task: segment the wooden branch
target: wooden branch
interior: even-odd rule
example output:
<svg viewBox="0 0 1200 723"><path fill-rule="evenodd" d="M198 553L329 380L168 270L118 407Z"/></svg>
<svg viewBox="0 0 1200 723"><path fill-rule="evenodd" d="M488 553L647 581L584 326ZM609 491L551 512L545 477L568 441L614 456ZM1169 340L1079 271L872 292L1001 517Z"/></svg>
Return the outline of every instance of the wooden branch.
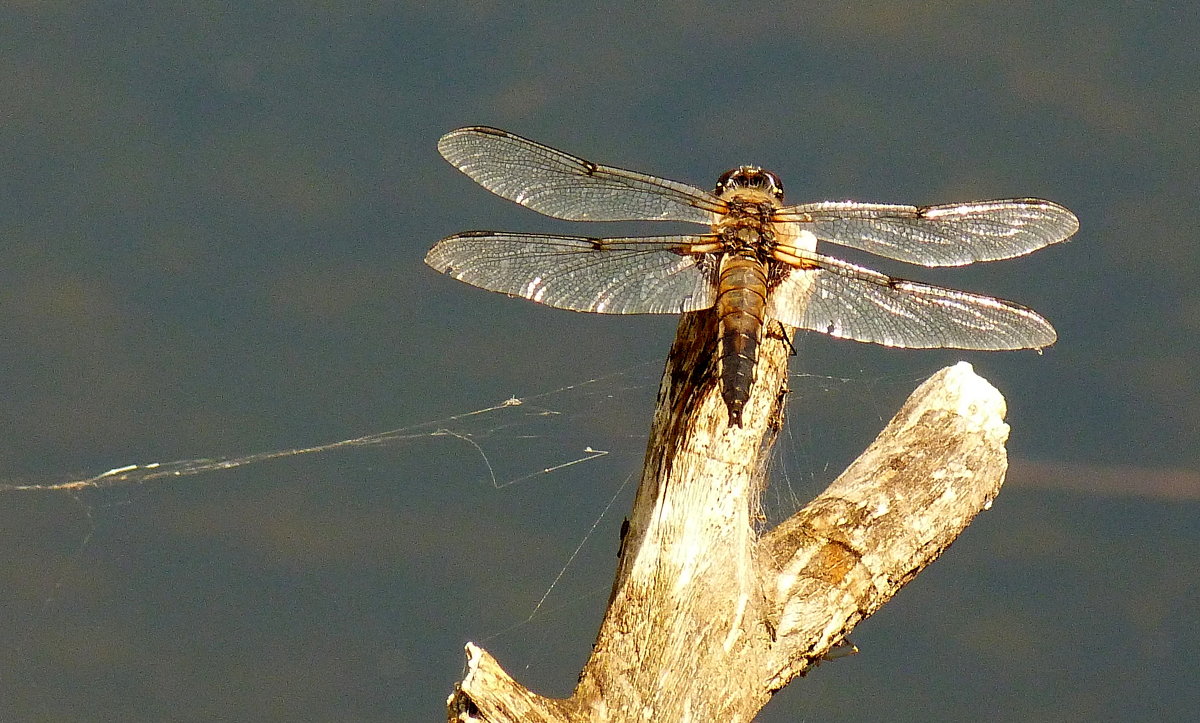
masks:
<svg viewBox="0 0 1200 723"><path fill-rule="evenodd" d="M570 699L551 699L534 694L509 677L485 651L468 644L468 673L449 699L450 721L607 721L684 720L750 721L775 692L813 665L943 551L998 492L1006 470L1004 399L964 363L941 370L918 388L868 450L825 491L797 514L761 536L755 531L769 451L782 418L789 347L780 338L768 337L760 347L760 364L741 428L729 426L712 364L716 322L710 312L685 315L664 373L641 481L622 546L609 606L591 656Z"/></svg>

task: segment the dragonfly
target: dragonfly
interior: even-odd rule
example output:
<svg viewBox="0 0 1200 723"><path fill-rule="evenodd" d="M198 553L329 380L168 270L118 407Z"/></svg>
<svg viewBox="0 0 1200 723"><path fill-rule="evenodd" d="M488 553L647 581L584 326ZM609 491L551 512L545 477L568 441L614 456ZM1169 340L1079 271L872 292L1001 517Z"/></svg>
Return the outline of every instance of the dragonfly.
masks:
<svg viewBox="0 0 1200 723"><path fill-rule="evenodd" d="M740 427L754 378L757 354L768 319L785 326L894 347L987 350L1041 349L1056 342L1056 331L1039 313L1011 301L893 277L816 251L821 241L928 268L1013 258L1065 240L1078 230L1078 219L1064 206L1034 197L922 206L835 201L783 205L783 184L776 174L756 166L739 166L721 175L712 193L688 184L593 162L496 128L477 126L455 130L440 138L438 150L447 161L489 191L549 217L575 221L674 221L704 226L698 233L631 237L601 237L494 231L467 231L438 241L424 259L435 270L477 287L563 309L608 314L676 314L714 308L718 317L718 375L730 425Z"/></svg>

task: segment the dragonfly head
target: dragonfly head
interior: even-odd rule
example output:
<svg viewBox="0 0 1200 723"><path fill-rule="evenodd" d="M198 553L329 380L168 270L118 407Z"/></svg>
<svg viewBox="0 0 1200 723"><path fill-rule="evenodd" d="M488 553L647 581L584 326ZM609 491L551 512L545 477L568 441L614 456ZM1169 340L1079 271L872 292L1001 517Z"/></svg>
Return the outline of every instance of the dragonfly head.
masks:
<svg viewBox="0 0 1200 723"><path fill-rule="evenodd" d="M767 194L774 201L781 202L783 197L783 184L776 174L754 166L742 166L723 173L717 182L715 190L716 195L722 198L729 198L733 193L743 190L752 190Z"/></svg>

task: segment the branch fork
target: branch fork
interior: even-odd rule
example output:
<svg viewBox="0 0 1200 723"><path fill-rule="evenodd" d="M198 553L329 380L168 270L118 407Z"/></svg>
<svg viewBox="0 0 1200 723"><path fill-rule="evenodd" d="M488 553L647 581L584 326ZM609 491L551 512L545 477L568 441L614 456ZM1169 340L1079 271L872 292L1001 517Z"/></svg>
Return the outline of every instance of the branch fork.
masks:
<svg viewBox="0 0 1200 723"><path fill-rule="evenodd" d="M685 314L663 376L641 481L624 539L609 605L590 658L571 697L559 700L534 694L509 676L485 650L468 643L468 672L447 701L450 721L750 721L774 693L829 655L861 620L872 614L939 555L998 493L1007 469L1004 398L964 362L942 369L917 388L876 440L823 493L790 518L765 532L756 528L769 455L785 407L788 344L769 335L761 346L756 378L740 427L730 426L712 365L715 320L711 312Z"/></svg>

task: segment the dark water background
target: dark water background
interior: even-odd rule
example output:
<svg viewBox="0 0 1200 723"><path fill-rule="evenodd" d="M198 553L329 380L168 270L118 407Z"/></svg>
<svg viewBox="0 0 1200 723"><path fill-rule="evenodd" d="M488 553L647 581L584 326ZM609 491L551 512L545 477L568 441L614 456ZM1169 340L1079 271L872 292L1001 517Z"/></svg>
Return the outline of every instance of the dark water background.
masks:
<svg viewBox="0 0 1200 723"><path fill-rule="evenodd" d="M952 270L879 269L1016 299L1051 318L1061 341L1043 355L894 351L805 335L793 365L798 391L768 510L782 516L834 476L926 374L964 357L1007 395L1014 469L1003 493L944 557L852 636L862 654L823 665L770 702L762 720L1185 720L1200 714L1200 452L1197 129L1200 125L1200 13L1194 5L1074 2L761 4L611 3L585 11L572 5L208 2L9 2L0 12L0 472L5 484L56 484L133 463L233 456L313 445L409 427L384 443L94 491L0 491L0 720L439 720L467 640L481 641L519 679L548 694L567 695L587 654L609 585L621 517L629 504L659 366L673 336L674 318L581 316L487 294L433 274L420 260L437 238L470 228L579 231L493 198L439 159L437 137L462 124L494 124L591 158L707 186L727 167L755 162L781 174L793 201L835 199L928 203L1028 195L1054 199L1078 213L1083 228L1071 243L1016 260ZM454 420L447 417L542 393L538 400ZM588 456L585 446L612 453L544 475L537 471ZM568 560L567 573L529 617Z"/></svg>

